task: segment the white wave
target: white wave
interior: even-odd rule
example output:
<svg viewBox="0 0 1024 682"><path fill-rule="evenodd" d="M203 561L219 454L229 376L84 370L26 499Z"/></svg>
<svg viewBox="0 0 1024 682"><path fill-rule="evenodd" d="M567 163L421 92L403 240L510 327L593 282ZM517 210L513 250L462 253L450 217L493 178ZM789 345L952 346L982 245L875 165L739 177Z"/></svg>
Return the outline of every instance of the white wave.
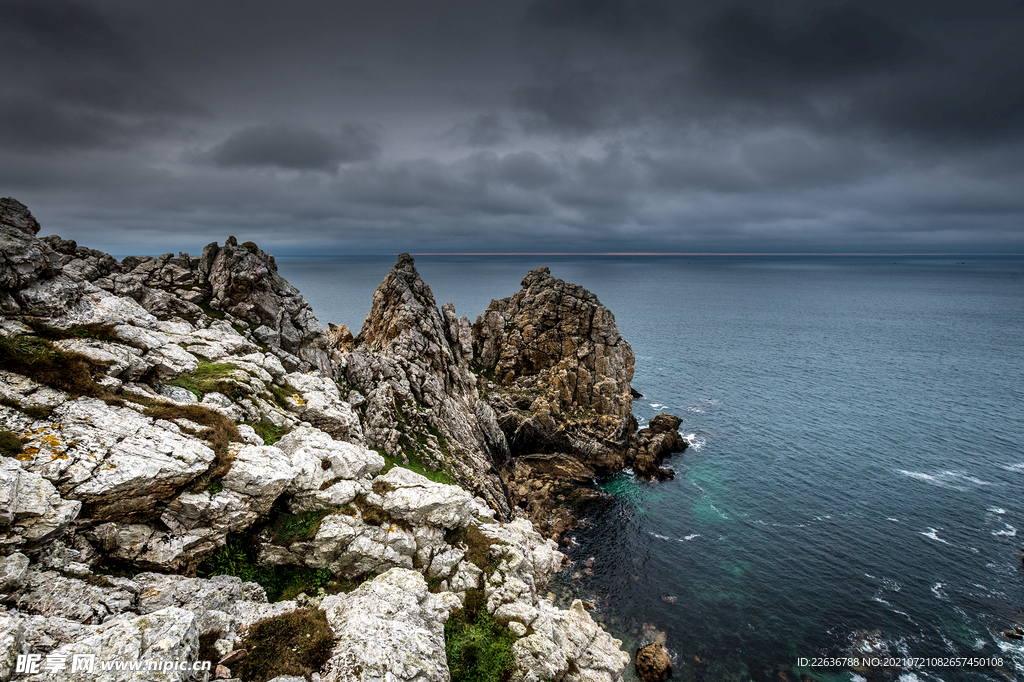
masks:
<svg viewBox="0 0 1024 682"><path fill-rule="evenodd" d="M706 442L705 438L694 433L683 436L684 440L688 443L690 447L694 448L695 450L699 450Z"/></svg>
<svg viewBox="0 0 1024 682"><path fill-rule="evenodd" d="M867 682L867 679L863 677L858 674L854 673L850 678L850 682Z"/></svg>
<svg viewBox="0 0 1024 682"><path fill-rule="evenodd" d="M1014 472L1020 472L1024 471L1024 463L1015 463L1017 464L1005 465L1001 466L1004 470Z"/></svg>
<svg viewBox="0 0 1024 682"><path fill-rule="evenodd" d="M995 536L1015 537L1017 534L1017 529L1009 524L1003 524L1007 528L1004 530L995 531L991 534Z"/></svg>
<svg viewBox="0 0 1024 682"><path fill-rule="evenodd" d="M684 536L683 541L691 541L696 538L702 536L699 534L692 534L690 535Z"/></svg>
<svg viewBox="0 0 1024 682"><path fill-rule="evenodd" d="M670 540L673 539L667 536L666 536L651 532L648 533L651 535L659 539L666 540Z"/></svg>
<svg viewBox="0 0 1024 682"><path fill-rule="evenodd" d="M941 582L937 582L936 584L932 586L931 590L935 596L945 601L946 597L943 591L943 585Z"/></svg>
<svg viewBox="0 0 1024 682"><path fill-rule="evenodd" d="M1006 513L1006 510L1002 508L996 507L989 507L988 506L987 511L997 514L1002 515Z"/></svg>
<svg viewBox="0 0 1024 682"><path fill-rule="evenodd" d="M696 407L688 407L685 409L689 412L703 414L704 410L700 408Z"/></svg>
<svg viewBox="0 0 1024 682"><path fill-rule="evenodd" d="M920 677L919 679L915 673L906 673L901 675L897 678L897 682L921 682Z"/></svg>
<svg viewBox="0 0 1024 682"><path fill-rule="evenodd" d="M969 488L963 484L968 483L979 486L987 486L992 484L962 472L952 471L944 471L935 475L922 472L916 472L904 470L896 470L897 473L935 486L952 489L960 491L964 491Z"/></svg>
<svg viewBox="0 0 1024 682"><path fill-rule="evenodd" d="M891 607L892 605L891 603L877 596L876 596L872 598L872 601L874 601Z"/></svg>
<svg viewBox="0 0 1024 682"><path fill-rule="evenodd" d="M656 403L651 403L650 406L654 409L661 409L665 407L665 405Z"/></svg>
<svg viewBox="0 0 1024 682"><path fill-rule="evenodd" d="M709 507L717 513L724 519L728 519L729 517L724 513L712 504L709 504Z"/></svg>
<svg viewBox="0 0 1024 682"><path fill-rule="evenodd" d="M891 517L887 517L887 519L886 520L899 523L899 519Z"/></svg>
<svg viewBox="0 0 1024 682"><path fill-rule="evenodd" d="M945 544L949 544L949 542L937 536L937 530L929 527L927 532L921 532L920 534L924 535L924 536L942 543Z"/></svg>

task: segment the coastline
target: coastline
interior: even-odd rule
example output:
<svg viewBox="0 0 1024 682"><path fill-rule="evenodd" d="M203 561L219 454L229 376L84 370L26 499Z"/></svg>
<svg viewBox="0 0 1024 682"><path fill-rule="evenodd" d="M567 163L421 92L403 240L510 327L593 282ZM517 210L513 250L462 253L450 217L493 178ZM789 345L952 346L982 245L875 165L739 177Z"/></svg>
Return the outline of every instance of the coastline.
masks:
<svg viewBox="0 0 1024 682"><path fill-rule="evenodd" d="M222 666L239 664L240 648L264 617L287 620L312 607L326 613L335 644L317 674L324 680L342 679L382 637L396 636L398 621L349 626L346 590L362 599L415 599L436 616L410 625L431 633L423 664L440 676L445 646L444 625L486 616L511 644L513 680L558 679L574 669L586 679L619 679L629 658L576 601L566 611L551 606L541 590L564 559L553 540L540 537L516 504L548 517L534 490L509 496L505 479L523 448L596 457L601 470L620 469L637 458L627 372L632 375L632 355L595 297L538 269L517 311L496 309L491 318L523 316L520 330L532 330L533 300L570 302L555 327L579 335L577 345L560 343L525 357L502 324L473 328L448 305L439 307L404 254L374 295L374 309L357 337L336 326L324 331L299 293L277 274L274 259L251 243L210 244L197 259L184 254L118 260L56 237L35 239L39 225L23 205L4 199L4 417L8 425L4 475L21 506L7 522L2 600L7 606L8 658L84 647L72 624L102 621L142 659L146 653L131 633L156 605L144 604L147 584L184 586L163 627L181 631L176 650L184 659L214 655ZM241 590L212 622L199 596L215 584ZM264 579L263 586L204 578L225 570ZM501 358L532 357L525 370L501 366ZM549 396L525 413L518 396ZM544 484L537 492L553 500L563 489ZM577 350L589 342L591 358L577 364ZM359 641L367 627L379 630L376 642ZM266 603L269 593L295 597L290 601ZM26 485L44 492L30 505ZM483 497L447 485L453 478ZM115 433L138 434L118 443L107 438ZM537 362L551 361L538 384ZM185 574L187 583L165 583L175 573ZM192 671L174 672L171 679L192 679ZM496 384L487 367L496 368L503 381ZM67 597L82 606L67 610Z"/></svg>

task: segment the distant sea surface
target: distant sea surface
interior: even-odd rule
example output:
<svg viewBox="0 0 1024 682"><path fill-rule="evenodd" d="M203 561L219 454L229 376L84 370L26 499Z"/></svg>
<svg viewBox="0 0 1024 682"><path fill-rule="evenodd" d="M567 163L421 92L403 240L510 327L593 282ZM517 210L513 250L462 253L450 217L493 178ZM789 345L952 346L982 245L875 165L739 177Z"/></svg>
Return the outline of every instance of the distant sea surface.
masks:
<svg viewBox="0 0 1024 682"><path fill-rule="evenodd" d="M475 319L492 299L512 295L528 270L546 264L554 276L589 288L615 314L619 330L637 354L633 386L644 395L633 404L641 425L663 410L680 416L691 448L670 460L676 479L660 483L640 483L628 471L598 485L613 496L585 511L590 527L574 531L570 565L551 588L564 599L579 595L597 604L596 616L630 649L660 633L676 662L676 680L977 680L1024 679L1024 645L1000 634L1024 622L1024 578L1020 549L1024 544L1024 258L934 257L539 257L418 257L415 264L439 303L453 301L459 314ZM280 271L311 302L321 322L344 322L356 333L393 258L278 258ZM869 649L878 657L952 659L896 668L816 667L800 659L862 655ZM948 667L957 658L1003 658L1003 665ZM596 557L590 576L583 561Z"/></svg>

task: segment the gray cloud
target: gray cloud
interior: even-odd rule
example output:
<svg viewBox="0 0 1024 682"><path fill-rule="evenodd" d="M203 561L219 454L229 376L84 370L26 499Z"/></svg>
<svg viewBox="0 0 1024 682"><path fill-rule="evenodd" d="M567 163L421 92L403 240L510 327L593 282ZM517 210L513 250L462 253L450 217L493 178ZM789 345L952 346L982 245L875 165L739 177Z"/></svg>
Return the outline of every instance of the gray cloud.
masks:
<svg viewBox="0 0 1024 682"><path fill-rule="evenodd" d="M284 169L334 171L339 164L371 159L380 152L372 134L365 128L356 124L346 124L337 135L331 136L313 130L280 124L249 127L235 132L223 142L215 146L202 156L221 168L244 167L276 167Z"/></svg>
<svg viewBox="0 0 1024 682"><path fill-rule="evenodd" d="M778 251L879 250L1024 251L1024 55L1017 46L1024 29L1024 6L1012 0L824 0L811 6L795 0L681 3L664 0L530 0L493 4L458 0L441 5L399 0L384 6L310 0L299 7L231 2L126 3L122 0L16 0L0 4L0 55L5 73L0 95L0 194L26 202L49 231L117 252L192 250L229 233L286 252L332 252L585 250Z"/></svg>

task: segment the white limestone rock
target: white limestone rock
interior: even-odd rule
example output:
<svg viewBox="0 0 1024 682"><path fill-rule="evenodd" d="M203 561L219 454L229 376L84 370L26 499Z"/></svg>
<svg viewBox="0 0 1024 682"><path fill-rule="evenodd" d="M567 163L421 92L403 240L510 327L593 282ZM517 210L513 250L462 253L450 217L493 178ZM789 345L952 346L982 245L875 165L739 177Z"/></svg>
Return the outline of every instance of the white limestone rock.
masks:
<svg viewBox="0 0 1024 682"><path fill-rule="evenodd" d="M214 454L204 441L182 434L127 407L110 406L99 400L84 397L62 403L51 413L52 422L30 433L25 452L31 455L21 464L27 469L40 474L55 484L65 498L76 499L92 506L94 517L107 518L128 513L149 511L160 501L206 470L214 458Z"/></svg>
<svg viewBox="0 0 1024 682"><path fill-rule="evenodd" d="M386 490L383 494L383 509L394 517L407 521L415 525L435 525L450 529L464 527L473 519L476 506L472 495L458 486L436 483L416 473L402 467L394 467L386 474L375 479L376 484L383 485Z"/></svg>
<svg viewBox="0 0 1024 682"><path fill-rule="evenodd" d="M23 554L16 552L5 557L0 558L0 594L8 592L21 586L30 562L29 558Z"/></svg>
<svg viewBox="0 0 1024 682"><path fill-rule="evenodd" d="M318 476L351 480L358 479L377 474L385 465L385 458L361 445L333 438L329 433L311 426L300 426L281 438L276 446L292 457L293 465L298 466L298 458L316 460L319 466L326 460L329 464L329 471ZM318 481L315 477L304 482L305 487L318 487L326 478Z"/></svg>
<svg viewBox="0 0 1024 682"><path fill-rule="evenodd" d="M292 402L292 409L300 418L336 438L355 443L363 443L363 434L359 419L349 403L344 401L336 383L318 372L304 373L293 372L282 377L298 394Z"/></svg>
<svg viewBox="0 0 1024 682"><path fill-rule="evenodd" d="M9 682L16 668L17 656L23 651L25 630L21 619L8 614L0 614L0 682Z"/></svg>
<svg viewBox="0 0 1024 682"><path fill-rule="evenodd" d="M66 655L69 664L64 671L42 673L25 678L28 682L78 682L86 679L105 682L137 681L142 682L188 682L201 679L201 673L191 671L154 671L144 668L147 661L195 661L198 652L199 634L195 614L175 606L141 616L125 615L86 631L87 635L73 642L55 649L51 655ZM72 674L70 663L74 654L96 654L96 674ZM139 661L143 663L142 669L137 671L99 671L101 661Z"/></svg>
<svg viewBox="0 0 1024 682"><path fill-rule="evenodd" d="M421 573L395 567L348 594L325 597L321 605L338 640L322 677L322 682L351 682L358 679L428 682L448 682L450 678L446 660L443 633L444 625L450 613L460 607L460 601L450 593L431 594Z"/></svg>
<svg viewBox="0 0 1024 682"><path fill-rule="evenodd" d="M63 499L51 483L36 473L24 470L16 460L4 457L0 461L0 550L7 552L18 549L33 550L60 536L77 516L81 508L81 501Z"/></svg>
<svg viewBox="0 0 1024 682"><path fill-rule="evenodd" d="M513 682L539 682L543 680L559 679L568 682L618 682L630 660L629 654L621 650L621 641L613 638L594 621L579 600L575 600L569 610L559 610L546 601L540 602L538 617L531 622L534 633L518 639L513 646L515 668L512 677Z"/></svg>
<svg viewBox="0 0 1024 682"><path fill-rule="evenodd" d="M108 579L105 587L74 578L67 577L52 571L38 571L33 569L27 572L24 586L15 599L15 604L20 611L51 617L59 617L85 624L99 624L113 616L129 611L133 608L138 589L129 581L120 580L116 583Z"/></svg>

